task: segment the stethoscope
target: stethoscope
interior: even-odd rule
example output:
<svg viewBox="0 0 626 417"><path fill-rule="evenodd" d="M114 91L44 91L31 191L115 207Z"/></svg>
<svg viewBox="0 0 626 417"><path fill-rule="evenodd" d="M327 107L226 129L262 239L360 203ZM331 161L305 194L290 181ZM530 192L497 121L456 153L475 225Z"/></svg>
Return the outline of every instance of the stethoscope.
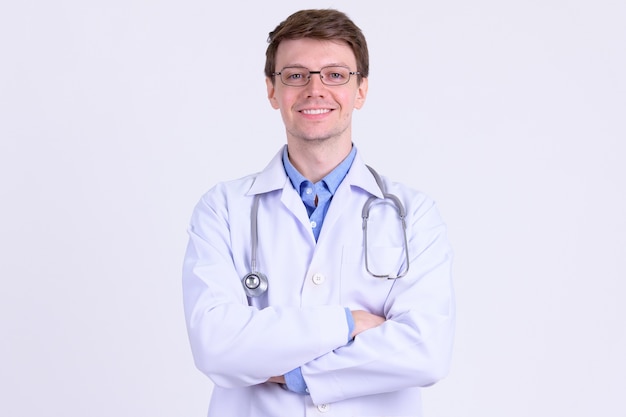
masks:
<svg viewBox="0 0 626 417"><path fill-rule="evenodd" d="M367 166L383 194L382 199L372 195L365 203L362 210L362 217L363 221L362 226L364 235L364 260L366 269L369 274L376 278L387 279L397 279L405 276L409 269L409 262L408 243L406 229L406 211L400 199L395 195L387 192L386 188L379 175L373 168ZM368 241L367 224L371 207L377 204L382 203L390 201L395 207L399 216L403 234L403 250L405 257L405 268L396 275L388 274L378 274L371 271L368 256ZM254 198L251 211L251 272L245 275L242 279L242 283L245 291L248 297L259 297L267 291L268 287L268 280L266 275L256 270L258 239L258 227L257 223L259 202L261 194L257 194Z"/></svg>

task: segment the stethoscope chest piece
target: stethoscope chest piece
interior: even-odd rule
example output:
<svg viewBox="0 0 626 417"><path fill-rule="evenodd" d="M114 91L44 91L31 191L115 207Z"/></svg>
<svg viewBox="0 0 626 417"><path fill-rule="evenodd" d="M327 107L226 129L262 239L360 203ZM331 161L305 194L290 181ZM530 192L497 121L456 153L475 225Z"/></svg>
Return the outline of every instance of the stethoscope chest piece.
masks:
<svg viewBox="0 0 626 417"><path fill-rule="evenodd" d="M246 275L242 278L242 282L244 289L248 297L257 297L263 294L267 290L268 286L268 280L266 276L262 273L258 272L251 272Z"/></svg>
<svg viewBox="0 0 626 417"><path fill-rule="evenodd" d="M248 297L258 297L267 291L268 285L268 280L265 274L256 271L256 262L258 238L257 218L260 194L254 196L251 214L251 236L252 242L251 267L252 271L244 276L241 281L245 292Z"/></svg>

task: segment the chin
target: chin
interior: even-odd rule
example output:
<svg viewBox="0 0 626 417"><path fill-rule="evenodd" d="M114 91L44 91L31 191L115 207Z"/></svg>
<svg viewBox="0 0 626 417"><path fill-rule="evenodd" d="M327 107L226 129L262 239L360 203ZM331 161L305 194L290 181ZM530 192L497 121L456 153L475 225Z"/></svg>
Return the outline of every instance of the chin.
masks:
<svg viewBox="0 0 626 417"><path fill-rule="evenodd" d="M322 142L340 138L343 132L311 132L307 133L302 133L298 135L293 135L302 140L309 142Z"/></svg>

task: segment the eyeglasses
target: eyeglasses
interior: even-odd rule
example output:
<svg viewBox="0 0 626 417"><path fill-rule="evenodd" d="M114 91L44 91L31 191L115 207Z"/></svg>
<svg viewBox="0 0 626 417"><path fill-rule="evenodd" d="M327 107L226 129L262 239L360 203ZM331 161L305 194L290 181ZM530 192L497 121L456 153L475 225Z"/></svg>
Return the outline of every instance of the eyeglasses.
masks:
<svg viewBox="0 0 626 417"><path fill-rule="evenodd" d="M302 67L285 67L279 72L272 73L273 76L280 76L281 82L286 85L299 87L307 85L310 82L312 74L319 74L323 84L330 86L336 86L343 85L349 82L351 75L357 75L361 72L352 72L349 68L341 66L329 66L321 68L319 71L310 71L309 69Z"/></svg>

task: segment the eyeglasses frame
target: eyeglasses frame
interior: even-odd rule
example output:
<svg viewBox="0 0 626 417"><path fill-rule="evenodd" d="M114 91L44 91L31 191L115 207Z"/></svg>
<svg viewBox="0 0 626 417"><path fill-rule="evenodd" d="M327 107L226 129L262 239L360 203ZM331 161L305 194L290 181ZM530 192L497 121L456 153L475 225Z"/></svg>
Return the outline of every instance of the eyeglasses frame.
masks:
<svg viewBox="0 0 626 417"><path fill-rule="evenodd" d="M295 66L288 66L284 67L278 72L274 72L270 75L274 76L278 76L281 81L284 85L292 87L303 87L309 84L313 75L316 74L320 75L320 80L324 85L332 87L345 85L351 80L351 76L362 74L358 71L350 71L350 67L339 65L330 65L323 67L317 71L312 71L305 67ZM309 74L307 78L307 83L300 85L287 84L283 79L281 75L287 68L300 68L308 71ZM324 78L321 74L323 70L329 68L343 68L348 69L348 76L347 80L343 83L339 84L329 84L324 81Z"/></svg>

